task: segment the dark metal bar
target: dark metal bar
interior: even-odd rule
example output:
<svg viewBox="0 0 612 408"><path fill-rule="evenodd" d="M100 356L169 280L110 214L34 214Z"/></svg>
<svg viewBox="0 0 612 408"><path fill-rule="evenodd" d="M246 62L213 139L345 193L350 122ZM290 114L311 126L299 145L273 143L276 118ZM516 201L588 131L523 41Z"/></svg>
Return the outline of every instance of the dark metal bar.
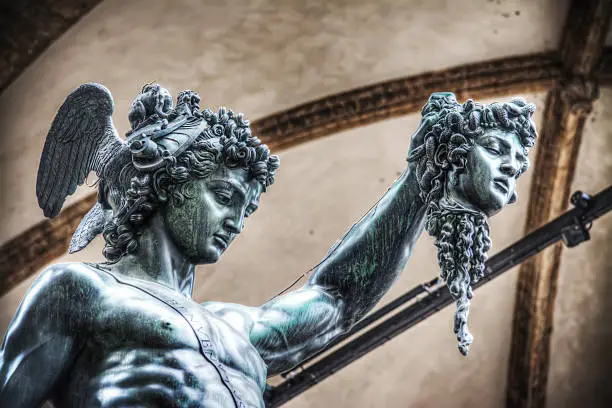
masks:
<svg viewBox="0 0 612 408"><path fill-rule="evenodd" d="M269 387L265 393L267 407L277 407L290 400L347 365L445 307L454 301L443 283L436 284L437 278L425 284L418 286L400 297L363 320L364 324L358 324L359 330L371 326L384 315L406 303L415 300L412 304L311 365L301 370L294 370L285 375L288 379L276 387ZM590 223L612 209L612 185L592 198L578 191L571 196L575 208L530 233L509 247L492 256L486 263L487 275L473 286L476 288L481 286L549 246L561 240L569 246L574 246L588 239L588 233L576 235L577 231L587 231ZM353 334L358 330L353 330L322 351L319 355ZM416 301L416 297L425 292L429 293Z"/></svg>

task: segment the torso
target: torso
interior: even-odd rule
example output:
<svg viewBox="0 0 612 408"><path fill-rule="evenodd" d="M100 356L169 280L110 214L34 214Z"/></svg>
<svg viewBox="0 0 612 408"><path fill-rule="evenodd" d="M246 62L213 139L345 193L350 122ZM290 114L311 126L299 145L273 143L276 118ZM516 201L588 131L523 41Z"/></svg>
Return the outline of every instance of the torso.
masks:
<svg viewBox="0 0 612 408"><path fill-rule="evenodd" d="M70 408L147 406L164 407L236 407L234 398L215 367L200 353L200 344L192 328L176 310L142 290L119 282L109 273L91 268L101 277L104 284L96 303L82 313L92 313L90 329L78 340L81 349L67 376L68 380L56 393L56 406ZM250 341L247 332L231 325L212 312L162 285L140 281L141 285L153 285L154 289L163 292L185 307L197 313L197 318L202 324L202 334L209 339L218 360L225 368L230 384L247 407L262 407L266 376L266 365Z"/></svg>

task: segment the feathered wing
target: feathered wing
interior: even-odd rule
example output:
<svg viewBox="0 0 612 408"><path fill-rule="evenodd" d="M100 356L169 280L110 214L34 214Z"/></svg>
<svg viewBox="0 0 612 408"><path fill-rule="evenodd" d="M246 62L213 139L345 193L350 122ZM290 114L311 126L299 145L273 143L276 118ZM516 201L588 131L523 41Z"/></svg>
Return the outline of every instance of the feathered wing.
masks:
<svg viewBox="0 0 612 408"><path fill-rule="evenodd" d="M69 95L59 110L48 133L41 157L38 173L36 190L39 205L43 210L45 216L52 218L58 214L67 196L74 193L78 185L83 184L90 171L95 171L98 176L103 179L106 167L124 145L118 135L111 118L114 107L113 99L109 90L100 84L90 83L80 86Z"/></svg>
<svg viewBox="0 0 612 408"><path fill-rule="evenodd" d="M96 203L85 216L81 221L74 234L71 240L68 251L71 254L79 251L84 248L98 235L103 232L105 225L112 217L112 211L103 209L101 203Z"/></svg>

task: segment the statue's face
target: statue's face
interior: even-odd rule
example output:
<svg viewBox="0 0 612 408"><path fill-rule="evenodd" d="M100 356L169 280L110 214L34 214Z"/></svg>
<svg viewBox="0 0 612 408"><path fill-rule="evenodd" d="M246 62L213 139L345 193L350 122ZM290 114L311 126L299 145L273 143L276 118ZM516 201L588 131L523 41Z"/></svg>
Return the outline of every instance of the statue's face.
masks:
<svg viewBox="0 0 612 408"><path fill-rule="evenodd" d="M179 252L194 264L215 263L231 243L237 234L241 232L244 226L244 220L257 209L262 189L261 184L249 177L247 169L229 169L222 164L209 178L190 181L187 190L192 198L188 198L179 206L167 205L162 210L167 229Z"/></svg>
<svg viewBox="0 0 612 408"><path fill-rule="evenodd" d="M487 216L491 216L500 211L507 204L517 200L516 185L516 180L526 166L527 159L519 139L515 133L499 129L489 129L475 139L475 145L469 153L466 168L458 173L454 169L458 183L454 186L450 181L450 176L447 190L451 198L469 208L484 212Z"/></svg>

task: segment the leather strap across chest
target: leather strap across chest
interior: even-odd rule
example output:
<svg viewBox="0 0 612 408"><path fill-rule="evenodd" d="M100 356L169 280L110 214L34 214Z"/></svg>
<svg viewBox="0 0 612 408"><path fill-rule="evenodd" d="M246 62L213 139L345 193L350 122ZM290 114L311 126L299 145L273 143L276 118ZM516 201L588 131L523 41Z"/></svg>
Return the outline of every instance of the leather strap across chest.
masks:
<svg viewBox="0 0 612 408"><path fill-rule="evenodd" d="M229 391L235 403L237 408L247 408L236 389L232 385L224 365L219 361L211 341L205 329L205 324L199 317L198 311L191 311L192 307L188 307L169 296L160 289L150 286L144 287L141 282L136 281L130 278L122 276L121 278L96 264L86 263L89 265L107 273L113 277L116 281L122 284L133 287L157 299L173 309L182 316L191 328L199 342L201 353L207 361L213 365L217 371L223 383Z"/></svg>

